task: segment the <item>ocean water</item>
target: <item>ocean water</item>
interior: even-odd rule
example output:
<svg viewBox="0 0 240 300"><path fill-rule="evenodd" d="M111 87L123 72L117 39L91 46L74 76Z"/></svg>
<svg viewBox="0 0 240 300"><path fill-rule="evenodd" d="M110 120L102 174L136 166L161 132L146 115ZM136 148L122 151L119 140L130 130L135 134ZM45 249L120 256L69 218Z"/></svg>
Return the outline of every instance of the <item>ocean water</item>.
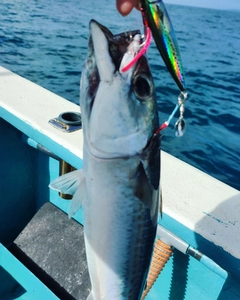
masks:
<svg viewBox="0 0 240 300"><path fill-rule="evenodd" d="M183 6L166 5L177 35L185 73L186 84L189 95L185 108L185 118L187 122L186 134L181 138L175 138L173 126L177 119L178 113L172 124L165 130L162 139L162 149L171 154L224 182L240 190L240 68L240 12L208 9ZM140 13L136 11L126 18L120 17L115 8L115 0L89 1L77 0L66 1L62 0L44 0L34 1L12 0L1 0L0 7L0 65L1 65L75 103L79 103L79 82L82 66L87 53L88 29L88 22L93 18L109 28L114 33L135 29L142 29L142 23ZM179 91L175 83L169 74L153 42L147 54L154 78L157 94L159 115L162 123L168 118L176 103Z"/></svg>

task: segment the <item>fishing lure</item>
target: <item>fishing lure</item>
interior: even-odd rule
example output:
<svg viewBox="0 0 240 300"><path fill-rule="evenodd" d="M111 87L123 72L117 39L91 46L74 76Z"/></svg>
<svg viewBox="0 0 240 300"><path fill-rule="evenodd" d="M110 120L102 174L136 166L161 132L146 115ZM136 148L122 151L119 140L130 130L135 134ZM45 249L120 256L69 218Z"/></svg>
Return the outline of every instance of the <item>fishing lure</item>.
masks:
<svg viewBox="0 0 240 300"><path fill-rule="evenodd" d="M162 124L156 132L157 135L160 131L168 126L170 122L179 107L180 112L180 116L178 120L175 124L175 135L180 138L184 133L186 125L185 121L183 117L184 109L184 103L187 98L187 94L185 86L185 82L181 58L179 49L177 41L173 27L171 21L164 4L162 0L141 0L141 8L144 26L151 29L151 32L157 47L169 71L179 88L181 92L178 98L178 102L175 108L170 116L167 121Z"/></svg>
<svg viewBox="0 0 240 300"><path fill-rule="evenodd" d="M135 53L134 59L122 69L122 72L127 71L139 58L142 55L146 52L150 44L152 34L153 38L167 68L179 88L181 92L178 98L178 102L168 120L163 123L156 132L157 135L160 131L168 126L171 120L178 109L180 110L180 116L178 120L175 124L175 135L180 138L184 133L186 125L183 115L184 111L184 104L187 98L187 92L186 92L184 75L180 53L176 37L171 21L164 4L162 0L141 0L140 8L142 15L145 32L145 42L141 45L139 47L138 53Z"/></svg>
<svg viewBox="0 0 240 300"><path fill-rule="evenodd" d="M157 47L170 73L181 91L183 92L186 90L181 58L179 49L177 41L173 27L169 16L163 2L160 0L142 0L140 9L141 9L143 19L143 23L145 28L145 42L139 48L139 52L135 56L131 63L126 65L122 70L122 73L126 71L138 60L140 56L144 54L148 48L150 44L151 37L150 30L155 41Z"/></svg>
<svg viewBox="0 0 240 300"><path fill-rule="evenodd" d="M145 25L150 27L154 40L159 51L170 73L181 91L185 91L185 83L183 69L178 45L174 30L169 16L164 4L162 0L141 0L141 7Z"/></svg>

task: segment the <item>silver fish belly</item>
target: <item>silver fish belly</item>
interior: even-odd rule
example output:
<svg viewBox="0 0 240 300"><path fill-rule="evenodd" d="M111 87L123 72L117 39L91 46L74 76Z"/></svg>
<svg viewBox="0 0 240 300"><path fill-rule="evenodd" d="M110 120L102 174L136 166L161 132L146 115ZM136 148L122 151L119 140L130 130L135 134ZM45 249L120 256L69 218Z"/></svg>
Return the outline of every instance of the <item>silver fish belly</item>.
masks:
<svg viewBox="0 0 240 300"><path fill-rule="evenodd" d="M86 182L87 188L87 199L93 199L86 202L84 207L85 225L85 240L88 259L88 265L93 286L93 299L139 299L144 286L150 262L156 230L158 203L157 199L158 193L153 193L143 168L138 157L134 157L123 159L102 160L92 157L89 160L88 168L89 174L95 174L90 178L88 177Z"/></svg>
<svg viewBox="0 0 240 300"><path fill-rule="evenodd" d="M88 300L136 300L140 299L145 286L155 240L159 207L159 196L158 192L160 175L160 142L158 137L152 138L158 126L157 106L155 96L153 80L145 57L141 57L137 63L124 75L121 71L122 63L132 55L131 50L135 44L141 42L140 35L131 33L114 36L107 28L92 20L90 24L89 54L82 73L80 92L80 102L82 114L84 137L84 146L83 169L76 171L71 175L66 175L52 183L51 187L66 193L74 194L70 216L83 204L84 214L84 229L87 259L92 288Z"/></svg>

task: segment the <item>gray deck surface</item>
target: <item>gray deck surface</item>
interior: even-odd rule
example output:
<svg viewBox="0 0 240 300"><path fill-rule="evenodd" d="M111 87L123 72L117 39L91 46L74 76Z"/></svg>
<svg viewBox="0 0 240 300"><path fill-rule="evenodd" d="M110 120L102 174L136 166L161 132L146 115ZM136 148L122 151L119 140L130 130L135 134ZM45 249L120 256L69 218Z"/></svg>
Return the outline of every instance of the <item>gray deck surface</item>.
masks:
<svg viewBox="0 0 240 300"><path fill-rule="evenodd" d="M12 253L19 259L41 280L61 299L74 299L85 300L90 292L90 281L88 273L85 251L83 231L83 227L76 221L68 218L66 214L49 202L47 202L42 207L28 224L15 241L11 249Z"/></svg>

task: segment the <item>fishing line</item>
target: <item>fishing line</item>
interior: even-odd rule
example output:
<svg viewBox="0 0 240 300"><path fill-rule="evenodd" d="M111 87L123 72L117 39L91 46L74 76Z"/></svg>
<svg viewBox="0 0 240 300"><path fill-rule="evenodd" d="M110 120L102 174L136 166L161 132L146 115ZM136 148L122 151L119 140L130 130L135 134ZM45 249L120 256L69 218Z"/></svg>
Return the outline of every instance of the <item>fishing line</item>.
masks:
<svg viewBox="0 0 240 300"><path fill-rule="evenodd" d="M177 137L181 137L184 133L186 125L186 123L183 117L184 109L184 102L186 101L187 97L187 93L186 91L183 91L179 94L178 98L178 102L175 107L173 111L169 117L167 121L166 121L159 127L155 133L155 135L159 134L162 130L166 128L170 123L178 109L178 107L180 111L180 115L178 120L175 124L175 134Z"/></svg>

